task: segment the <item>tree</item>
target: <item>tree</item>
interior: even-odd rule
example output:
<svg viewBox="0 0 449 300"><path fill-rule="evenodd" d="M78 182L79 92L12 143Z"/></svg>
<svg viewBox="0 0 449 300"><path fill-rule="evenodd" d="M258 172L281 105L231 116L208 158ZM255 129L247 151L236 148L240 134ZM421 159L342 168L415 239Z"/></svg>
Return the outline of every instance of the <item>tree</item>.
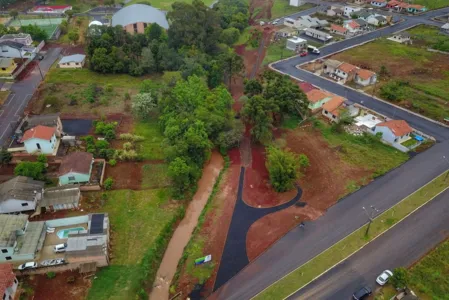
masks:
<svg viewBox="0 0 449 300"><path fill-rule="evenodd" d="M237 146L241 140L243 136L245 129L244 125L241 120L237 119L235 119L232 125L232 126L229 130L221 132L218 136L218 138L217 143L221 152L225 154L227 151L233 147Z"/></svg>
<svg viewBox="0 0 449 300"><path fill-rule="evenodd" d="M386 66L384 65L382 65L379 72L379 76L380 78L384 78L389 76L389 72Z"/></svg>
<svg viewBox="0 0 449 300"><path fill-rule="evenodd" d="M96 48L93 55L90 60L91 64L90 65L93 70L102 73L112 73L112 72L114 68L114 59L109 55L108 54L107 49L103 48Z"/></svg>
<svg viewBox="0 0 449 300"><path fill-rule="evenodd" d="M48 35L46 31L35 25L30 24L30 25L21 26L20 30L24 33L27 33L31 35L32 39L39 42L44 40L44 41L48 39Z"/></svg>
<svg viewBox="0 0 449 300"><path fill-rule="evenodd" d="M104 181L104 185L103 183L105 189L107 190L111 190L113 186L114 182L113 178L109 177Z"/></svg>
<svg viewBox="0 0 449 300"><path fill-rule="evenodd" d="M69 40L74 44L76 44L76 43L79 39L80 36L78 32L79 31L73 30L69 32L68 35Z"/></svg>
<svg viewBox="0 0 449 300"><path fill-rule="evenodd" d="M67 10L65 13L68 17L70 19L73 17L74 11L72 10Z"/></svg>
<svg viewBox="0 0 449 300"><path fill-rule="evenodd" d="M132 108L133 113L138 117L142 119L148 118L151 112L153 112L157 107L157 99L150 93L139 93L133 97Z"/></svg>
<svg viewBox="0 0 449 300"><path fill-rule="evenodd" d="M81 26L84 19L85 18L79 17L76 18L76 23L79 28Z"/></svg>
<svg viewBox="0 0 449 300"><path fill-rule="evenodd" d="M251 133L254 139L255 140L263 143L271 140L271 128L273 120L272 116L278 109L277 105L271 100L263 97L259 95L257 95L248 99L243 106L242 115L247 122L252 126Z"/></svg>
<svg viewBox="0 0 449 300"><path fill-rule="evenodd" d="M12 154L9 152L4 148L3 147L0 151L0 163L1 165L5 165L10 163L12 159Z"/></svg>
<svg viewBox="0 0 449 300"><path fill-rule="evenodd" d="M404 288L408 285L409 277L408 270L402 267L398 267L400 268L395 268L393 272L393 276L389 279L390 283L396 288L400 289Z"/></svg>
<svg viewBox="0 0 449 300"><path fill-rule="evenodd" d="M37 162L39 162L45 164L47 163L47 158L45 154L39 154L37 158Z"/></svg>
<svg viewBox="0 0 449 300"><path fill-rule="evenodd" d="M258 80L254 79L249 79L251 80L246 80L244 84L244 92L248 97L252 97L252 96L261 94L263 91L263 87L261 83Z"/></svg>
<svg viewBox="0 0 449 300"><path fill-rule="evenodd" d="M266 166L268 170L271 184L276 192L284 192L290 190L293 186L295 182L298 177L299 169L299 164L298 159L294 153L271 146L267 150L267 159Z"/></svg>
<svg viewBox="0 0 449 300"><path fill-rule="evenodd" d="M23 161L25 162L21 162L15 167L14 171L14 175L19 176L24 176L33 178L35 180L40 180L44 179L44 178L43 174L45 170L45 166L44 163L40 162L33 162Z"/></svg>
<svg viewBox="0 0 449 300"><path fill-rule="evenodd" d="M298 157L299 166L304 170L306 168L310 166L310 162L308 158L305 154L300 154Z"/></svg>
<svg viewBox="0 0 449 300"><path fill-rule="evenodd" d="M18 11L16 10L11 10L9 13L10 16L15 20L19 15ZM22 26L20 18L18 18L20 25Z"/></svg>
<svg viewBox="0 0 449 300"><path fill-rule="evenodd" d="M141 66L147 74L155 71L157 70L157 64L154 58L154 57L153 53L151 49L147 47L146 47L142 49L141 60Z"/></svg>
<svg viewBox="0 0 449 300"><path fill-rule="evenodd" d="M163 33L163 29L159 24L155 23L154 23L150 25L152 26L147 27L145 31L146 36L147 34L148 39L150 42L154 40L160 41L162 37Z"/></svg>
<svg viewBox="0 0 449 300"><path fill-rule="evenodd" d="M196 181L199 176L199 171L193 166L188 164L185 159L181 157L177 157L169 164L168 173L173 183L176 198L182 198L182 195L190 189L194 185Z"/></svg>
<svg viewBox="0 0 449 300"><path fill-rule="evenodd" d="M244 68L243 58L234 52L234 50L230 49L231 50L227 51L219 56L224 74L224 75L228 80L229 86L230 86L232 78L236 76L241 76L245 67Z"/></svg>
<svg viewBox="0 0 449 300"><path fill-rule="evenodd" d="M68 24L67 20L64 20L60 23L59 28L61 29L61 33L65 34L66 33L67 33L68 28Z"/></svg>
<svg viewBox="0 0 449 300"><path fill-rule="evenodd" d="M15 2L15 0L0 0L0 7L3 8L7 8L5 7Z"/></svg>
<svg viewBox="0 0 449 300"><path fill-rule="evenodd" d="M229 46L233 45L239 38L240 32L237 28L231 27L226 29L225 29L221 32L220 39L221 42L226 44Z"/></svg>

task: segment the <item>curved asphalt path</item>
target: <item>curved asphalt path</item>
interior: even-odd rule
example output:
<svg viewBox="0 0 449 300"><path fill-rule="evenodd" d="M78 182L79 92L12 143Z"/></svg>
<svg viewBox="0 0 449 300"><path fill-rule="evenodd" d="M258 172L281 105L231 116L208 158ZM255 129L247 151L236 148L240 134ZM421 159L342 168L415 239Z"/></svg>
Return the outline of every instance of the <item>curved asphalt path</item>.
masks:
<svg viewBox="0 0 449 300"><path fill-rule="evenodd" d="M236 205L233 214L227 237L215 283L214 290L220 287L249 264L246 249L246 235L251 225L259 219L267 215L284 209L293 205L301 198L302 191L298 186L296 196L288 202L278 206L269 208L257 208L249 206L244 202L242 197L245 171L245 167L241 167Z"/></svg>

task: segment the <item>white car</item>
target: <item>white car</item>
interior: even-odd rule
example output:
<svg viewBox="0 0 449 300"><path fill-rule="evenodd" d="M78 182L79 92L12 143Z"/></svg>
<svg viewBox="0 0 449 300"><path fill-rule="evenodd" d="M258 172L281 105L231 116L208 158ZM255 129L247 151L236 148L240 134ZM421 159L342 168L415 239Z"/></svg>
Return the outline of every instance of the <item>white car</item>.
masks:
<svg viewBox="0 0 449 300"><path fill-rule="evenodd" d="M376 282L380 285L382 286L385 285L390 277L394 275L393 274L391 271L387 270L385 270L377 277Z"/></svg>
<svg viewBox="0 0 449 300"><path fill-rule="evenodd" d="M28 262L26 263L22 264L18 267L18 271L19 270L23 271L21 270L33 269L37 268L37 263L35 262Z"/></svg>

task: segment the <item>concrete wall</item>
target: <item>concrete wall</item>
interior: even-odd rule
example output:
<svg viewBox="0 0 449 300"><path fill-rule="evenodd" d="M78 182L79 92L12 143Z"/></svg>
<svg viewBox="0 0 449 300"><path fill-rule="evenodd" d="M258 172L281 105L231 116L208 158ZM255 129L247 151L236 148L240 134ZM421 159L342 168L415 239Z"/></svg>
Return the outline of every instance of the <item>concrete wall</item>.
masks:
<svg viewBox="0 0 449 300"><path fill-rule="evenodd" d="M45 223L47 227L59 227L63 226L76 225L86 223L88 223L89 219L88 220L88 215L84 215L86 216L80 216L67 218L51 220L46 221L46 223Z"/></svg>
<svg viewBox="0 0 449 300"><path fill-rule="evenodd" d="M145 28L145 24L147 24L148 27L150 25L146 23L140 22L137 23L135 23L137 27L137 33L144 33ZM124 25L124 30L129 33L132 34L136 33L135 32L134 28L134 24L129 24L125 26Z"/></svg>
<svg viewBox="0 0 449 300"><path fill-rule="evenodd" d="M85 64L85 60L80 63L70 62L68 63L58 64L60 68L71 68L69 69L83 68L84 64Z"/></svg>
<svg viewBox="0 0 449 300"><path fill-rule="evenodd" d="M36 199L33 201L27 201L16 199L8 199L8 200L0 202L0 213L9 213L27 211L34 211L36 206Z"/></svg>
<svg viewBox="0 0 449 300"><path fill-rule="evenodd" d="M38 152L45 154L51 154L53 153L56 142L56 137L54 134L49 142L49 140L45 140L34 138L28 140L24 142L24 144L26 151L30 154ZM38 145L39 143L40 148L39 150Z"/></svg>

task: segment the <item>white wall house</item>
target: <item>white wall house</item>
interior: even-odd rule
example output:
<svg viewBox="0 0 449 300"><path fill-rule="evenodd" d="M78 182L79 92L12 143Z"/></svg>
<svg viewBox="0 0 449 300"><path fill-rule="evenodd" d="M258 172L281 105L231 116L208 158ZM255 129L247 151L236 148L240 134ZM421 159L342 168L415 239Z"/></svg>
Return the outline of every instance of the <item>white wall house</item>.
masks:
<svg viewBox="0 0 449 300"><path fill-rule="evenodd" d="M390 38L389 36L388 40L389 40L400 43L407 44L411 44L411 37L409 33L407 32L401 32L393 34Z"/></svg>
<svg viewBox="0 0 449 300"><path fill-rule="evenodd" d="M295 19L291 18L285 18L284 21L284 25L291 27L298 28L321 28L327 26L329 23L325 20L320 20L320 19L308 16L301 16Z"/></svg>
<svg viewBox="0 0 449 300"><path fill-rule="evenodd" d="M304 31L305 35L306 35L319 40L326 42L332 39L333 37L326 32L320 31L312 28L308 28Z"/></svg>
<svg viewBox="0 0 449 300"><path fill-rule="evenodd" d="M49 154L53 154L57 149L55 148L57 144L56 131L56 127L50 127L39 125L26 131L23 136L21 140L24 144L26 152L30 154L36 153Z"/></svg>
<svg viewBox="0 0 449 300"><path fill-rule="evenodd" d="M343 10L344 11L343 15L349 18L350 18L352 14L361 10L363 8L351 6L345 6Z"/></svg>
<svg viewBox="0 0 449 300"><path fill-rule="evenodd" d="M11 41L0 41L0 57L15 58L33 58L36 54L35 52L36 48L31 46L26 46L20 43Z"/></svg>
<svg viewBox="0 0 449 300"><path fill-rule="evenodd" d="M385 7L387 5L387 1L385 0L373 0L369 3L373 6L379 8Z"/></svg>
<svg viewBox="0 0 449 300"><path fill-rule="evenodd" d="M20 33L18 34L7 34L3 35L0 39L0 42L5 41L11 41L16 42L22 44L26 46L32 46L32 43L33 41L30 34Z"/></svg>
<svg viewBox="0 0 449 300"><path fill-rule="evenodd" d="M356 72L354 80L357 84L364 86L375 84L377 80L377 76L376 73L373 72L368 70L362 69L357 69Z"/></svg>
<svg viewBox="0 0 449 300"><path fill-rule="evenodd" d="M42 198L43 190L45 183L42 181L36 181L31 178L23 176L18 176L1 184L0 185L0 213L14 213L26 211L34 211L38 203Z"/></svg>
<svg viewBox="0 0 449 300"><path fill-rule="evenodd" d="M286 48L293 51L298 52L302 50L307 48L307 40L297 37L294 37L287 39L286 46Z"/></svg>
<svg viewBox="0 0 449 300"><path fill-rule="evenodd" d="M371 16L365 21L370 24L376 26L381 26L386 24L387 22L386 18L382 16Z"/></svg>
<svg viewBox="0 0 449 300"><path fill-rule="evenodd" d="M384 122L377 124L372 130L374 134L382 133L382 140L390 144L401 143L409 139L410 139L410 135L414 130L409 126L407 122L403 120L392 120Z"/></svg>
<svg viewBox="0 0 449 300"><path fill-rule="evenodd" d="M85 63L86 55L80 54L73 54L75 55L65 56L59 61L58 66L61 68L83 68L83 67Z"/></svg>
<svg viewBox="0 0 449 300"><path fill-rule="evenodd" d="M302 0L290 0L289 4L291 5L289 6L293 6L297 7L302 5L306 2Z"/></svg>

